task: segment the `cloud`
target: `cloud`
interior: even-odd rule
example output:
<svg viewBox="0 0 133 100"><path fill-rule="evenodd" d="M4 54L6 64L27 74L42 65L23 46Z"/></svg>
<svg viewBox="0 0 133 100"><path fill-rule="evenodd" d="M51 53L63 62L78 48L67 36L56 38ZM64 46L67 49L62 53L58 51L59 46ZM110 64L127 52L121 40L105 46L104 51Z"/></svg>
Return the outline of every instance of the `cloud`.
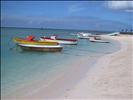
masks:
<svg viewBox="0 0 133 100"><path fill-rule="evenodd" d="M75 13L81 11L85 9L85 7L80 4L72 4L74 5L70 5L68 8L68 13Z"/></svg>
<svg viewBox="0 0 133 100"><path fill-rule="evenodd" d="M133 1L106 1L105 3L105 7L106 6L111 9L116 10L122 10L126 12L133 12Z"/></svg>

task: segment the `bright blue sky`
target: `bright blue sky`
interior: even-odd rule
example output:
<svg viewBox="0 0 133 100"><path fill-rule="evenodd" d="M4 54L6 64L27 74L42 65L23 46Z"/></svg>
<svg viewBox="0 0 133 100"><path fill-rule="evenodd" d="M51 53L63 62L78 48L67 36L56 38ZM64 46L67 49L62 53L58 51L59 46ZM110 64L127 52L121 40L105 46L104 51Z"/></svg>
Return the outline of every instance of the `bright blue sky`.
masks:
<svg viewBox="0 0 133 100"><path fill-rule="evenodd" d="M120 1L116 3L117 2L107 1L80 1L46 1L2 1L1 6L1 18L2 26L13 27L35 27L39 28L41 27L52 28L75 29L79 29L98 30L120 30L123 28L130 28L133 26L132 19L133 9L132 5L128 5L130 4L128 3L133 4L132 2L127 3L127 6L124 2ZM122 4L124 3L125 5Z"/></svg>

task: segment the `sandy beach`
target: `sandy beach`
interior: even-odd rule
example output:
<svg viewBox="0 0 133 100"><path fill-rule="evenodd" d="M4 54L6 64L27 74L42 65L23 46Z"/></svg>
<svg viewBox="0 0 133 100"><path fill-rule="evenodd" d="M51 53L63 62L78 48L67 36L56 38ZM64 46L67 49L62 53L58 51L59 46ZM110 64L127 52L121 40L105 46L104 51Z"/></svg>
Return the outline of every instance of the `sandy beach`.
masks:
<svg viewBox="0 0 133 100"><path fill-rule="evenodd" d="M131 100L132 98L132 60L133 54L132 56L133 44L133 37L129 35L119 35L121 36L111 37L103 37L106 38L113 39L119 41L121 46L120 50L111 54L108 54L100 58L88 71L88 67L89 63L88 64L89 57L78 59L74 62L67 66L73 66L71 69L69 68L63 72L63 71L51 79L51 81L47 81L42 80L38 82L33 82L33 84L20 88L13 93L5 97L3 97L3 100L30 100L40 100L53 99L51 100L58 99L77 99L82 100L80 99L95 100L109 100L118 100L116 99L125 100Z"/></svg>
<svg viewBox="0 0 133 100"><path fill-rule="evenodd" d="M95 66L93 70L88 72L86 78L85 78L78 83L72 90L68 92L67 97L69 99L74 99L72 98L79 99L85 99L94 100L92 99L99 100L118 100L116 99L123 100L132 100L132 91L132 67L133 67L132 63L133 59L132 60L133 54L132 56L133 46L133 37L128 35L120 35L122 36L114 37L108 37L119 41L121 45L121 49L120 50L116 52L105 56L100 59L94 66Z"/></svg>

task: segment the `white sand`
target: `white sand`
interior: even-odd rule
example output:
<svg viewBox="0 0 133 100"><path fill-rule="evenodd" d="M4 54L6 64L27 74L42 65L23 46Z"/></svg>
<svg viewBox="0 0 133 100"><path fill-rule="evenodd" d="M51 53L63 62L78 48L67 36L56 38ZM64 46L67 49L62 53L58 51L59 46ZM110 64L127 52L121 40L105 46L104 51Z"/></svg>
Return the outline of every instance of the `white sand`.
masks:
<svg viewBox="0 0 133 100"><path fill-rule="evenodd" d="M109 37L116 40L118 40L121 44L121 48L119 51L112 54L107 55L103 57L96 63L94 69L93 70L88 72L86 78L82 79L72 90L65 94L66 95L68 99L78 99L97 100L118 100L116 99L123 100L133 100L132 95L133 95L132 92L133 87L132 86L132 75L133 69L132 71L133 66L132 61L133 61L132 57L133 58L133 37L121 35L122 36L114 37Z"/></svg>
<svg viewBox="0 0 133 100"><path fill-rule="evenodd" d="M55 76L51 81L45 81L43 80L38 82L34 82L33 84L23 87L17 90L13 93L5 97L3 97L3 100L6 100L6 98L9 100L20 100L44 100L48 99L53 100L58 99L62 100L63 99L80 99L94 100L92 99L99 100L106 100L110 99L114 100L118 99L122 100L123 99L127 100L131 100L132 92L132 56L133 58L132 52L133 48L132 47L132 42L133 38L131 36L127 36L121 35L123 36L113 37L103 37L105 38L109 38L117 40L121 43L121 47L120 51L110 54L107 55L99 59L97 63L88 70L88 63L89 57L78 59L76 59L77 61L70 64L67 66L72 66L66 70L63 73L63 71ZM80 75L84 74L83 75L83 76Z"/></svg>

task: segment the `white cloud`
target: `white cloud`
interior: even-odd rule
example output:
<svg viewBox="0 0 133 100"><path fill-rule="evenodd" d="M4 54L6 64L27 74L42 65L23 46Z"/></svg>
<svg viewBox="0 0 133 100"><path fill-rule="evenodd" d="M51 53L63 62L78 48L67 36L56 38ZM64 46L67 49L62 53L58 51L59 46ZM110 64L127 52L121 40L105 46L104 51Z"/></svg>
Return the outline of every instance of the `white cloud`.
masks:
<svg viewBox="0 0 133 100"><path fill-rule="evenodd" d="M85 9L86 8L79 4L75 4L73 5L72 5L68 7L68 11L69 13L73 13L81 11Z"/></svg>
<svg viewBox="0 0 133 100"><path fill-rule="evenodd" d="M122 10L128 12L133 12L133 1L108 1L105 3L108 8L116 10Z"/></svg>

